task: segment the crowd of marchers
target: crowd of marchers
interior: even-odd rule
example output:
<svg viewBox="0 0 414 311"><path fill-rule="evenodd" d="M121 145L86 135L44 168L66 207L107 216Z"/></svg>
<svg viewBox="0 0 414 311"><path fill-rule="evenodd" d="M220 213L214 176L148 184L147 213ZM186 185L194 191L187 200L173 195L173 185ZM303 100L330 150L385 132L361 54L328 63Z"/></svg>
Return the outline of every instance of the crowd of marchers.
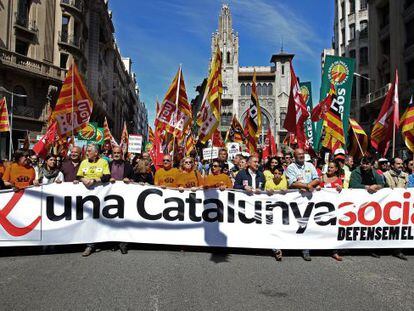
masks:
<svg viewBox="0 0 414 311"><path fill-rule="evenodd" d="M317 191L323 188L333 188L340 192L344 189L364 189L370 193L374 193L384 187L397 188L414 187L413 159L403 160L397 157L391 159L363 157L356 164L351 156L346 155L343 149L337 149L328 161L319 158L313 159L301 149L296 149L290 153L279 153L273 157L262 159L256 154L245 157L239 153L230 161L226 149L220 149L217 160L199 162L196 157L185 156L174 161L170 155L164 155L161 167L155 167L149 154L145 152L141 154L124 158L123 150L119 147L114 147L111 152L105 151L101 153L98 146L92 144L87 146L84 156L80 147L72 147L67 158L51 154L41 159L31 151L18 150L14 154L12 162L0 161L0 189L13 189L17 192L26 187L65 182L82 183L87 189L97 185L104 185L120 181L127 183L134 183L154 185L164 188L193 191L212 188L221 190L230 189L239 189L251 194L265 191L271 196L275 191L282 192L288 189L295 189L305 192ZM88 244L82 255L86 257L95 251L96 244ZM273 253L277 261L282 259L282 250L274 248ZM396 249L392 254L403 260L407 259L400 249ZM337 250L332 250L332 257L338 261L344 260ZM120 243L119 248L123 254L128 252L127 243ZM302 256L307 261L311 260L309 250L302 250Z"/></svg>

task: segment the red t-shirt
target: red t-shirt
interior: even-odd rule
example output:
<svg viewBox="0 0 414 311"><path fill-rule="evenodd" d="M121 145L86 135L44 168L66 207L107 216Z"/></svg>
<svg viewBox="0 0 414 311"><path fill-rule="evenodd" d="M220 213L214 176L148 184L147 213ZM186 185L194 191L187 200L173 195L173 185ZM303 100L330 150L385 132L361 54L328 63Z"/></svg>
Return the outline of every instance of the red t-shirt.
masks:
<svg viewBox="0 0 414 311"><path fill-rule="evenodd" d="M321 184L320 182L320 187L325 188L336 188L338 185L342 187L343 186L342 179L338 177L332 182L325 182L322 178Z"/></svg>

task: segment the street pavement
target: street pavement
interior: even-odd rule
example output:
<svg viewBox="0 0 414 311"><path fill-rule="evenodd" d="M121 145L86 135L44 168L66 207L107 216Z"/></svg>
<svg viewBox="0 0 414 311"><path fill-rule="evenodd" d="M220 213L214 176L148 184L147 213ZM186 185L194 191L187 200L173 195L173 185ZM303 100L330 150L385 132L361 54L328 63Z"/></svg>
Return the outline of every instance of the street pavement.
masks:
<svg viewBox="0 0 414 311"><path fill-rule="evenodd" d="M408 262L383 254L379 259L369 256L368 252L355 252L345 255L343 262L336 262L326 253L321 252L314 255L311 262L306 262L295 252L291 252L280 262L276 262L268 251L254 250L198 248L136 245L126 255L106 249L82 259L80 246L59 247L44 254L42 248L0 248L0 310L306 310L414 310L414 253L409 251Z"/></svg>

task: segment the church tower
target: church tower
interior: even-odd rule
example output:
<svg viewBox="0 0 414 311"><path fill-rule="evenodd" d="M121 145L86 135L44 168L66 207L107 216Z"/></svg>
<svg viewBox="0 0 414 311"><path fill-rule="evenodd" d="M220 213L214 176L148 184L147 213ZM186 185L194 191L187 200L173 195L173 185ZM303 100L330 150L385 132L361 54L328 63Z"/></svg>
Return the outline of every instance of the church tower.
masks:
<svg viewBox="0 0 414 311"><path fill-rule="evenodd" d="M222 114L220 131L226 131L230 125L233 114L238 117L238 98L239 94L238 79L238 67L239 69L238 55L239 43L238 34L233 31L232 24L232 19L230 10L228 5L224 4L221 9L221 12L219 18L219 26L217 31L212 36L211 52L213 56L217 46L219 47L223 57L222 75L223 83L222 108L221 114Z"/></svg>

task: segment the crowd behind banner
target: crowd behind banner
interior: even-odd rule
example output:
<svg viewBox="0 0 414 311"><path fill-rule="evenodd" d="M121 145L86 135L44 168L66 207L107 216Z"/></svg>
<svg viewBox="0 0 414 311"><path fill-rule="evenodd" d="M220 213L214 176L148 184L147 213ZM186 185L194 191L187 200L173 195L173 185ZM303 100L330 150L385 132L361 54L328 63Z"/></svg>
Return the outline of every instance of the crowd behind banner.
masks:
<svg viewBox="0 0 414 311"><path fill-rule="evenodd" d="M241 154L236 155L229 161L227 149L221 148L217 158L209 161L202 161L196 156L187 156L175 154L174 159L169 155L163 155L162 166L155 167L148 152L137 155L124 153L121 147L106 148L102 150L97 146L92 144L87 147L83 157L81 147L72 147L69 154L66 158L60 155L49 154L41 160L32 150L19 150L14 153L13 162L0 161L0 189L12 188L16 191L32 186L66 182L81 183L87 188L100 184L107 184L117 182L147 184L182 191L186 189L193 191L212 188L221 190L230 189L239 189L251 194L266 192L271 196L275 191L282 192L288 189L296 189L302 192L318 191L323 188L333 188L340 193L344 188L364 189L371 194L385 187L396 188L407 188L414 187L413 159L403 159L396 157L391 159L363 157L358 163L342 149L337 149L329 159L312 157L300 148L284 153L279 152L274 156L262 159L258 153L246 157ZM88 244L82 256L88 256L96 249L96 245ZM404 261L407 257L397 248L393 254ZM282 250L273 249L276 260L282 260ZM334 249L331 256L339 262L343 259ZM303 258L307 261L311 260L309 250L303 250ZM119 247L122 253L127 253L127 243L120 243Z"/></svg>

